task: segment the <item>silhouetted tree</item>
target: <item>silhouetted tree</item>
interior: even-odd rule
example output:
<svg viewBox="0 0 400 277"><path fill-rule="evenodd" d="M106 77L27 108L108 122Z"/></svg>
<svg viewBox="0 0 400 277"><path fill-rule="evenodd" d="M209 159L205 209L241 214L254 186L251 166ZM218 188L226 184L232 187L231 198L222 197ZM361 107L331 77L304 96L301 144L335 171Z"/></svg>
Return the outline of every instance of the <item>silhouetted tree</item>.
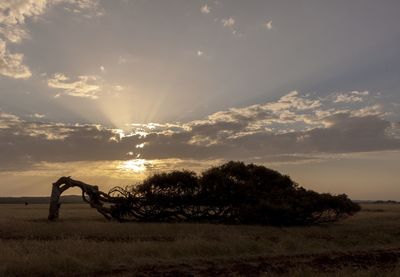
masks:
<svg viewBox="0 0 400 277"><path fill-rule="evenodd" d="M295 225L311 224L335 221L360 211L360 206L349 199L345 194L333 195L326 193L321 194L301 187L287 176L263 166L232 161L219 166L210 168L199 175L190 171L175 171L153 175L134 187L130 191L117 187L113 189L107 194L100 192L97 187L93 188L89 185L63 177L56 183L54 189L58 192L60 184L66 184L62 187L79 186L89 198L85 200L98 210L107 218L115 218L119 220L154 221L196 221L238 224ZM111 207L105 207L102 202L112 203Z"/></svg>
<svg viewBox="0 0 400 277"><path fill-rule="evenodd" d="M200 221L247 224L295 225L335 221L359 211L360 207L349 199L346 195L321 194L298 186L290 177L262 166L251 164L247 165L242 162L232 162L208 169L199 176L189 171L176 171L154 175L133 189L134 193L145 199L154 215L147 219L181 221Z"/></svg>

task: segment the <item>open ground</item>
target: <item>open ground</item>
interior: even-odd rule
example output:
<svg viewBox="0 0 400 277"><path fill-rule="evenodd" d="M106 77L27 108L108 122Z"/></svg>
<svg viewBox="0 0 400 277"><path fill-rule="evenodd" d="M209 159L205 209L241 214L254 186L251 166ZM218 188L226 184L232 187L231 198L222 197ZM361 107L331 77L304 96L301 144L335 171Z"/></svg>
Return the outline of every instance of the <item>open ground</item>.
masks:
<svg viewBox="0 0 400 277"><path fill-rule="evenodd" d="M205 224L135 223L108 222L94 210L84 204L64 204L61 209L61 219L56 222L47 222L48 205L36 204L25 205L11 204L2 204L0 208L0 276L143 276L272 276L279 275L302 276L341 276L345 275L360 276L400 276L400 205L392 204L363 204L362 211L352 217L337 223L317 226L293 227L248 226Z"/></svg>

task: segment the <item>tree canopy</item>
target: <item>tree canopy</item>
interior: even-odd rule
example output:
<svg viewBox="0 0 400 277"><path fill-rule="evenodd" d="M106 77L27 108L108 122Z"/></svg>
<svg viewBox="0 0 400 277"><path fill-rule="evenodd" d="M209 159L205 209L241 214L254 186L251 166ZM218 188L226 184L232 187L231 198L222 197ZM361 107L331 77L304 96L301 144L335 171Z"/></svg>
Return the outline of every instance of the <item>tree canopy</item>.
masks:
<svg viewBox="0 0 400 277"><path fill-rule="evenodd" d="M238 224L298 225L335 221L355 213L360 210L360 206L349 199L345 194L337 195L326 193L321 194L301 187L289 177L278 172L259 165L231 161L222 165L210 168L199 175L190 171L175 171L153 175L132 189L132 194L144 200L145 210L149 212L149 217L144 219L158 221L201 221Z"/></svg>
<svg viewBox="0 0 400 277"><path fill-rule="evenodd" d="M209 169L199 174L186 170L155 174L130 189L115 187L108 193L101 192L97 187L66 177L62 177L54 183L50 205L49 219L54 220L58 218L59 202L60 195L70 187L79 187L82 191L83 200L95 208L107 219L116 219L120 221L184 222L202 222L236 224L295 225L315 224L335 221L354 214L360 210L360 206L349 199L345 194L335 195L327 193L319 193L301 187L289 177L260 165L232 161Z"/></svg>

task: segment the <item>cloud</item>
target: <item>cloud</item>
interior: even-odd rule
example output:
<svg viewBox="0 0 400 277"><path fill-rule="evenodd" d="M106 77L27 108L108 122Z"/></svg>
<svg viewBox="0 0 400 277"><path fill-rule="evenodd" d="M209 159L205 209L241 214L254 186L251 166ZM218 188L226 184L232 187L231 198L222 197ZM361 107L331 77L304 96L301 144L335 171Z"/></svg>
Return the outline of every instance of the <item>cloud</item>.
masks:
<svg viewBox="0 0 400 277"><path fill-rule="evenodd" d="M88 75L84 75L78 76L77 80L74 81L62 73L56 73L53 77L48 79L47 83L49 87L58 89L63 90L64 94L75 97L80 97L94 99L98 99L97 93L101 90L101 86L98 83L100 79L96 76ZM56 97L60 96L58 93Z"/></svg>
<svg viewBox="0 0 400 277"><path fill-rule="evenodd" d="M265 28L269 30L271 30L273 28L272 25L272 20L270 20L265 23Z"/></svg>
<svg viewBox="0 0 400 277"><path fill-rule="evenodd" d="M26 29L25 23L27 19L37 19L46 11L48 7L55 5L64 5L66 9L75 13L81 13L88 17L101 15L102 13L97 0L2 0L0 3L0 75L18 79L28 79L32 74L28 66L23 63L23 59L24 55L20 53L10 53L8 49L8 43L21 43L23 39L29 38L29 35Z"/></svg>
<svg viewBox="0 0 400 277"><path fill-rule="evenodd" d="M368 95L370 93L367 91L361 91L363 92L355 91L351 91L353 92L345 93L341 93L337 95L335 100L333 101L336 103L348 103L361 102L363 101L363 97Z"/></svg>
<svg viewBox="0 0 400 277"><path fill-rule="evenodd" d="M0 26L0 34L11 43L19 43L24 39L29 37L27 32L23 29L20 28L16 26Z"/></svg>
<svg viewBox="0 0 400 277"><path fill-rule="evenodd" d="M369 95L369 92L367 91L352 91L351 94L363 96L365 96Z"/></svg>
<svg viewBox="0 0 400 277"><path fill-rule="evenodd" d="M44 115L45 114L35 113L31 115L31 117L39 119L43 118L46 116Z"/></svg>
<svg viewBox="0 0 400 277"><path fill-rule="evenodd" d="M235 23L235 21L233 17L228 17L230 18L225 18L221 20L222 25L225 27L233 27Z"/></svg>
<svg viewBox="0 0 400 277"><path fill-rule="evenodd" d="M88 17L95 15L99 16L103 13L98 0L2 0L0 3L0 32L6 40L14 43L18 43L28 36L27 32L25 29L25 21L29 18L36 19L46 11L50 7L56 5L60 5L64 6L64 9L75 13L81 13Z"/></svg>
<svg viewBox="0 0 400 277"><path fill-rule="evenodd" d="M400 122L392 122L390 126L386 131L388 136L398 139L400 139Z"/></svg>
<svg viewBox="0 0 400 277"><path fill-rule="evenodd" d="M1 75L17 79L28 79L32 74L28 67L23 62L23 54L19 53L10 53L8 49L8 43L19 43L24 39L29 37L29 36L24 27L25 21L28 18L36 18L44 12L47 6L47 0L21 0L17 1L13 0L4 0L0 2L0 75Z"/></svg>
<svg viewBox="0 0 400 277"><path fill-rule="evenodd" d="M201 9L201 13L206 14L210 13L211 10L210 7L206 4L202 6Z"/></svg>
<svg viewBox="0 0 400 277"><path fill-rule="evenodd" d="M382 106L378 104L370 106L369 106L367 106L362 108L358 110L352 111L352 115L355 116L361 117L370 116L379 116L381 117L387 114L384 112Z"/></svg>
<svg viewBox="0 0 400 277"><path fill-rule="evenodd" d="M0 39L0 75L1 75L17 79L26 79L31 76L31 72L27 66L23 64L23 54L12 54L7 50L6 45L4 41Z"/></svg>
<svg viewBox="0 0 400 277"><path fill-rule="evenodd" d="M176 155L180 158L207 158L248 159L256 157L276 157L276 155L289 155L296 154L309 155L317 153L334 153L387 150L400 148L400 141L392 136L388 136L385 131L391 124L382 117L383 113L378 111L374 107L375 114L367 113L368 107L354 110L346 110L341 107L326 107L330 101L323 102L319 100L306 98L295 92L282 96L278 101L218 112L209 116L203 120L193 121L183 125L181 129L167 135L163 132L157 132L149 133L144 139L147 143L142 152L142 157L149 158L160 158L160 155Z"/></svg>
<svg viewBox="0 0 400 277"><path fill-rule="evenodd" d="M26 165L30 164L33 165L40 162L60 162L83 161L112 160L116 160L125 159L128 151L135 151L135 146L143 143L138 135L122 139L116 130L105 128L98 125L86 125L74 124L52 123L37 121L26 121L14 115L0 112L0 151L2 154L0 157L0 168L4 169L12 167L18 168L21 164Z"/></svg>
<svg viewBox="0 0 400 277"><path fill-rule="evenodd" d="M105 12L104 9L101 8L99 0L52 0L51 2L54 4L62 5L64 9L70 12L77 14L82 14L84 17L89 18L101 16L103 16Z"/></svg>
<svg viewBox="0 0 400 277"><path fill-rule="evenodd" d="M10 114L0 113L0 168L26 166L44 162L50 163L88 161L121 161L137 157L147 160L175 159L184 160L227 160L231 159L263 162L267 161L281 163L320 160L331 155L360 152L400 150L400 124L391 122L385 119L384 107L378 104L350 109L344 109L341 103L333 103L328 99L316 99L309 95L301 95L297 92L291 92L275 101L239 108L234 108L212 114L203 119L182 123L168 123L130 124L131 131L126 132L97 125L67 124L25 120ZM60 74L57 79L62 83L66 82L66 77Z"/></svg>
<svg viewBox="0 0 400 277"><path fill-rule="evenodd" d="M244 36L244 34L240 31L235 28L235 23L236 23L234 18L232 17L228 17L230 18L225 18L221 20L222 26L225 28L229 28L231 31L232 35L236 36L234 37L240 38Z"/></svg>
<svg viewBox="0 0 400 277"><path fill-rule="evenodd" d="M0 111L0 129L4 129L9 128L13 125L21 122L19 118L19 117L16 116L11 114L5 113Z"/></svg>
<svg viewBox="0 0 400 277"><path fill-rule="evenodd" d="M23 24L27 17L34 17L39 15L43 13L49 1L45 0L2 0L0 3L0 9L1 13L0 22L7 24Z"/></svg>
<svg viewBox="0 0 400 277"><path fill-rule="evenodd" d="M6 40L15 43L19 43L23 39L27 37L27 34L24 28L25 20L28 18L36 18L44 12L47 6L48 2L47 0L4 0L0 2L0 32Z"/></svg>
<svg viewBox="0 0 400 277"><path fill-rule="evenodd" d="M232 30L232 34L237 37L240 38L244 36L243 33L239 32L241 31L236 30Z"/></svg>

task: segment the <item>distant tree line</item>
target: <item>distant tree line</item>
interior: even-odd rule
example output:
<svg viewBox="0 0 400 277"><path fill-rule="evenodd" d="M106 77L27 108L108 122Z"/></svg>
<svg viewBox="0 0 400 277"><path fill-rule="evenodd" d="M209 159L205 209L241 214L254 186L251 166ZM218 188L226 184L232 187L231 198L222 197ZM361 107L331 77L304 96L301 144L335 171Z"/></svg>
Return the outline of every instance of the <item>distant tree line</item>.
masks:
<svg viewBox="0 0 400 277"><path fill-rule="evenodd" d="M235 224L296 225L314 224L335 221L354 214L360 210L360 206L349 199L345 194L335 195L327 193L318 193L299 186L289 176L283 175L278 172L259 165L231 161L220 166L210 168L199 175L191 171L177 171L155 174L129 190L118 187L112 189L108 195L113 203L109 211L111 217L122 221L125 220L165 222L205 222Z"/></svg>

